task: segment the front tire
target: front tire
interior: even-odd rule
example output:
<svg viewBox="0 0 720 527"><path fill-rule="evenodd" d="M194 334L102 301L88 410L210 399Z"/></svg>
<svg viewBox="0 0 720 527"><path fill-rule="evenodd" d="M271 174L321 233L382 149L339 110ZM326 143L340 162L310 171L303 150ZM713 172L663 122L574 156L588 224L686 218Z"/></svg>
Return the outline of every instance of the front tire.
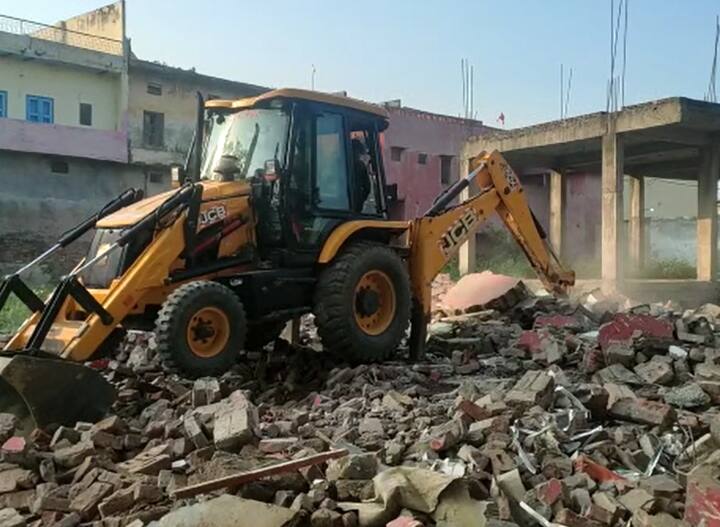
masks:
<svg viewBox="0 0 720 527"><path fill-rule="evenodd" d="M234 364L244 344L247 328L245 312L241 302L232 290L221 284L209 281L195 281L181 286L170 294L162 306L158 315L155 328L158 350L163 361L167 366L179 368L182 372L191 377L211 376L223 373Z"/></svg>
<svg viewBox="0 0 720 527"><path fill-rule="evenodd" d="M409 279L406 265L396 252L386 246L369 242L358 242L348 247L321 273L316 291L314 311L319 334L325 349L336 357L355 363L371 362L385 359L395 351L404 336L409 323L411 300Z"/></svg>

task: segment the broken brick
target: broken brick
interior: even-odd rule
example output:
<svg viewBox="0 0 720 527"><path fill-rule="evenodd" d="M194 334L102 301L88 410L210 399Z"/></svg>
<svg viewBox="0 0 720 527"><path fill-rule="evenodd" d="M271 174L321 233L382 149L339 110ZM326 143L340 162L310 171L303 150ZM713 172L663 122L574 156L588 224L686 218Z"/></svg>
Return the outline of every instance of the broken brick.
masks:
<svg viewBox="0 0 720 527"><path fill-rule="evenodd" d="M34 486L36 479L35 473L30 470L19 468L16 468L0 472L0 493L5 493L17 490L30 488Z"/></svg>
<svg viewBox="0 0 720 527"><path fill-rule="evenodd" d="M89 441L82 441L82 442L54 451L54 459L57 464L63 467L70 468L77 466L86 458L96 453L93 443Z"/></svg>
<svg viewBox="0 0 720 527"><path fill-rule="evenodd" d="M668 426L674 421L676 414L674 409L669 405L662 403L639 398L633 399L622 399L615 402L609 409L609 414L614 418L638 423L664 427Z"/></svg>
<svg viewBox="0 0 720 527"><path fill-rule="evenodd" d="M665 362L652 360L645 363L639 364L634 368L635 373L644 381L649 384L658 384L665 385L669 383L673 380L674 374L672 366Z"/></svg>
<svg viewBox="0 0 720 527"><path fill-rule="evenodd" d="M282 452L290 449L298 444L298 438L294 437L290 437L288 438L284 438L264 439L259 442L257 449L266 454L273 454Z"/></svg>
<svg viewBox="0 0 720 527"><path fill-rule="evenodd" d="M542 503L546 505L551 506L562 500L565 492L565 488L563 483L558 479L552 478L547 481L535 487L536 495L537 499Z"/></svg>
<svg viewBox="0 0 720 527"><path fill-rule="evenodd" d="M151 475L156 475L160 470L170 468L172 460L168 452L170 447L169 444L162 444L142 452L130 460L120 464L118 467L131 473Z"/></svg>
<svg viewBox="0 0 720 527"><path fill-rule="evenodd" d="M84 518L88 519L94 516L97 511L98 506L101 501L112 492L113 488L110 484L95 482L75 497L70 503L70 509L78 513Z"/></svg>
<svg viewBox="0 0 720 527"><path fill-rule="evenodd" d="M649 315L638 315L616 314L611 321L600 327L598 337L598 341L602 349L606 350L612 342L626 343L630 343L635 339L642 336L669 340L673 338L673 328L670 322L658 319Z"/></svg>
<svg viewBox="0 0 720 527"><path fill-rule="evenodd" d="M505 398L505 403L511 406L516 406L524 408L529 408L536 405L547 408L552 400L554 384L553 378L547 373L543 371L528 371L523 376L513 387L508 393Z"/></svg>

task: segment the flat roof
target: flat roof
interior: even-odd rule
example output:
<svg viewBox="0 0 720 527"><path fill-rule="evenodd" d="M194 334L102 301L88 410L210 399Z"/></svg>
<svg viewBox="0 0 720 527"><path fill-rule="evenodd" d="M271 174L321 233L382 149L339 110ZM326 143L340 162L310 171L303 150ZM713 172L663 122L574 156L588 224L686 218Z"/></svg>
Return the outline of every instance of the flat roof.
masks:
<svg viewBox="0 0 720 527"><path fill-rule="evenodd" d="M613 124L624 142L626 173L659 177L694 179L699 169L700 148L709 144L720 130L720 104L679 97L673 97L626 107L616 113L600 112L504 131L495 131L483 136L470 138L463 148L464 157L472 157L484 150L500 149L517 170L528 171L543 169L592 172L599 169L601 158L601 139Z"/></svg>
<svg viewBox="0 0 720 527"><path fill-rule="evenodd" d="M167 77L184 79L191 82L217 86L230 90L241 91L251 94L259 94L270 90L270 88L262 86L216 77L199 73L193 69L185 69L147 60L140 59L133 55L131 55L129 63L131 75L133 69L156 74L160 76Z"/></svg>

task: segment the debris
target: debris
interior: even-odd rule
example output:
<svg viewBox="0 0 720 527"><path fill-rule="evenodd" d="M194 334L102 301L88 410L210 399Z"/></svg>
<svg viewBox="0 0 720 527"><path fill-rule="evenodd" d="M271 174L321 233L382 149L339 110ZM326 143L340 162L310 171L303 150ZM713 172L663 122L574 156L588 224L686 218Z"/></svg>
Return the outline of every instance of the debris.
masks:
<svg viewBox="0 0 720 527"><path fill-rule="evenodd" d="M681 408L694 408L706 405L711 402L711 398L701 387L698 383L691 383L681 387L671 388L664 394L665 402L674 406Z"/></svg>
<svg viewBox="0 0 720 527"><path fill-rule="evenodd" d="M224 488L236 488L241 485L250 482L263 478L292 471L322 463L332 459L343 457L348 454L348 450L334 450L301 458L242 473L235 474L190 486L178 489L172 493L175 498L183 498Z"/></svg>
<svg viewBox="0 0 720 527"><path fill-rule="evenodd" d="M215 415L215 420L213 432L213 439L216 447L225 450L236 450L248 443L257 436L256 429L258 421L257 410L253 404L249 402L241 392L236 392L229 397L229 403L221 407Z"/></svg>
<svg viewBox="0 0 720 527"><path fill-rule="evenodd" d="M660 384L664 385L670 383L673 379L674 375L672 366L666 362L653 360L637 365L634 369L635 373L647 384Z"/></svg>
<svg viewBox="0 0 720 527"><path fill-rule="evenodd" d="M297 511L290 509L226 494L207 501L188 506L182 507L162 517L157 523L157 527L183 527L195 525L206 525L216 527L232 527L245 524L250 520L254 527L285 527L294 522L298 515Z"/></svg>
<svg viewBox="0 0 720 527"><path fill-rule="evenodd" d="M242 352L242 360L222 377L187 380L163 369L143 332L136 332L103 371L119 393L114 413L99 422L54 427L27 434L17 429L14 416L0 415L0 506L27 525L181 525L195 514L220 515L225 505L243 519L257 513L257 525L288 520L316 526L393 525L583 526L616 527L620 525L679 526L679 516L705 513L714 491L714 451L720 442L720 359L718 318L652 304L613 314L624 302L597 294L593 303L531 295L518 286L490 301L494 308L466 313L436 312L426 360L410 365L399 360L367 365L345 365L320 352L316 331L305 321L296 347L276 342L273 350ZM703 345L678 341L678 331L703 337ZM147 355L148 360L129 369L127 358L134 349L135 360ZM228 502L211 499L221 491Z"/></svg>
<svg viewBox="0 0 720 527"><path fill-rule="evenodd" d="M684 519L692 525L706 525L710 527L715 527L720 524L718 517L718 510L720 510L720 468L716 455L714 459L710 459L694 468L688 476Z"/></svg>
<svg viewBox="0 0 720 527"><path fill-rule="evenodd" d="M546 409L551 403L554 384L553 377L546 372L538 371L528 371L523 376L510 391L505 398L505 402L510 406L518 406L527 409L535 405L541 406Z"/></svg>
<svg viewBox="0 0 720 527"><path fill-rule="evenodd" d="M472 273L464 275L446 294L442 302L444 307L452 310L475 311L486 308L495 308L496 305L504 309L510 308L529 295L525 287L517 278L494 274L488 270L480 273Z"/></svg>
<svg viewBox="0 0 720 527"><path fill-rule="evenodd" d="M610 415L616 418L633 422L664 427L669 426L675 417L675 410L669 405L654 401L639 398L629 399L625 398L615 402L609 409Z"/></svg>

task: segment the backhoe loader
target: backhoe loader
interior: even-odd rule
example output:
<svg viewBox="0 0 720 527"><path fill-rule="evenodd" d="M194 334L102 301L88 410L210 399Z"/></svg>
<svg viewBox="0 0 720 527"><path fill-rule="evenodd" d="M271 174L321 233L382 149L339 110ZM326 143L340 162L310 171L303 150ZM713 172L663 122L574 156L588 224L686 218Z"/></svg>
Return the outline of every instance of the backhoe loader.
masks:
<svg viewBox="0 0 720 527"><path fill-rule="evenodd" d="M0 309L12 292L33 312L6 345L0 359L0 404L24 414L36 425L100 419L113 401L114 391L99 373L81 364L109 352L127 328L154 328L158 349L164 362L188 376L219 375L237 362L241 349L259 348L276 338L288 320L313 312L324 349L340 360L354 362L383 360L396 350L410 325L409 351L412 359L422 358L431 306L431 282L457 250L492 214L498 214L549 291L562 294L574 283L574 274L559 263L527 203L520 181L499 152L486 153L470 160L470 173L442 193L424 216L407 222L387 219L392 190L385 182L380 136L388 125L388 115L382 107L345 97L294 89L278 89L253 98L200 102L192 152L184 170L177 170L175 189L143 200L140 191L129 190L60 239L56 245L1 283ZM41 299L22 281L21 274L92 229L94 233L87 256L61 281L47 299ZM480 191L458 205L458 197L473 182Z"/></svg>

